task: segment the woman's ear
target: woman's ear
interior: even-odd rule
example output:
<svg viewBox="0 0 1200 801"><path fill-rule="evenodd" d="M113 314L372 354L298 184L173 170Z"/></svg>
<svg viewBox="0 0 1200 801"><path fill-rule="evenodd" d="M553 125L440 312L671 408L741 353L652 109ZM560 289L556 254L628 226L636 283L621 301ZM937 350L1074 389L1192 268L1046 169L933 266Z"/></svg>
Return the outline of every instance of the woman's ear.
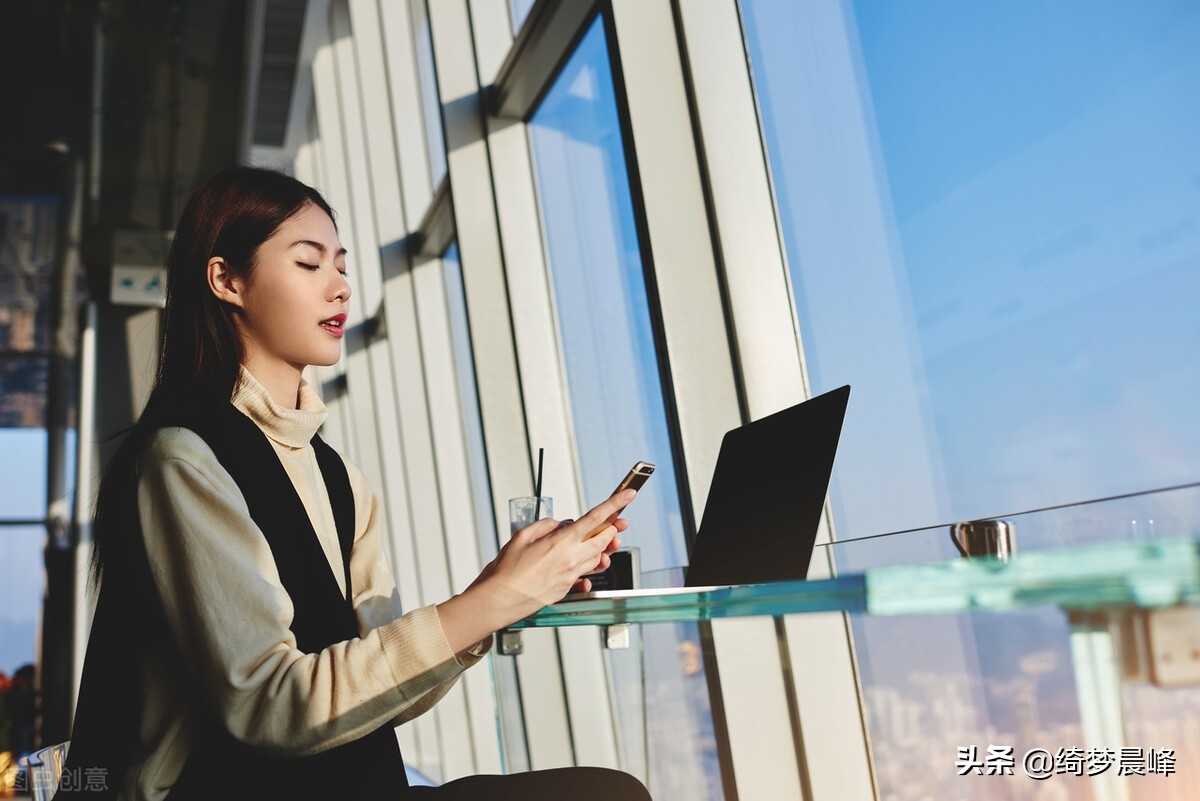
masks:
<svg viewBox="0 0 1200 801"><path fill-rule="evenodd" d="M233 273L224 259L218 256L210 259L207 265L207 279L209 287L215 297L238 307L243 307L244 301L242 292L244 285L240 278Z"/></svg>

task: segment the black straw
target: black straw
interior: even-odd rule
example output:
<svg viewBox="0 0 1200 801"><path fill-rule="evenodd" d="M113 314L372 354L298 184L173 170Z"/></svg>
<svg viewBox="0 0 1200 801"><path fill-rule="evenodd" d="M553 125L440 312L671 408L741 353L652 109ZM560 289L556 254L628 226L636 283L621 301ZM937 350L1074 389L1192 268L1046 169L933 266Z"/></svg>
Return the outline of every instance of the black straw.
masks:
<svg viewBox="0 0 1200 801"><path fill-rule="evenodd" d="M540 519L540 506L542 482L542 473L544 449L539 447L538 460L538 464L535 482L535 508L534 521Z"/></svg>

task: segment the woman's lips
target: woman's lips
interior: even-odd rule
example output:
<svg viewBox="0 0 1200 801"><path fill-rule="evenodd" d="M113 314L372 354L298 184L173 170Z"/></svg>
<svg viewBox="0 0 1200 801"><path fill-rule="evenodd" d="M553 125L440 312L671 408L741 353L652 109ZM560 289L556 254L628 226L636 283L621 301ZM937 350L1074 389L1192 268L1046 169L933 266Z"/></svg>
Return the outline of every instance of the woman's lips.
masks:
<svg viewBox="0 0 1200 801"><path fill-rule="evenodd" d="M344 325L346 318L346 314L339 314L320 323L322 328L335 337L340 338L344 336Z"/></svg>

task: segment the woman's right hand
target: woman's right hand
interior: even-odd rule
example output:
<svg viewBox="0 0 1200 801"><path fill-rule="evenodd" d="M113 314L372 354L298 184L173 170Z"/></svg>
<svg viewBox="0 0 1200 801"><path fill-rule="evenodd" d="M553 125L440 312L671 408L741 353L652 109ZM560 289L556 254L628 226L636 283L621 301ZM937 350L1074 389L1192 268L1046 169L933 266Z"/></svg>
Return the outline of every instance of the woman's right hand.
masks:
<svg viewBox="0 0 1200 801"><path fill-rule="evenodd" d="M466 590L438 606L439 615L449 643L456 653L461 653L495 631L525 618L547 605L557 602L572 589L583 575L602 569L609 554L619 546L618 534L628 528L628 521L620 517L594 537L585 539L587 534L618 513L636 497L636 490L625 490L598 505L577 520L565 524L547 517L518 531Z"/></svg>

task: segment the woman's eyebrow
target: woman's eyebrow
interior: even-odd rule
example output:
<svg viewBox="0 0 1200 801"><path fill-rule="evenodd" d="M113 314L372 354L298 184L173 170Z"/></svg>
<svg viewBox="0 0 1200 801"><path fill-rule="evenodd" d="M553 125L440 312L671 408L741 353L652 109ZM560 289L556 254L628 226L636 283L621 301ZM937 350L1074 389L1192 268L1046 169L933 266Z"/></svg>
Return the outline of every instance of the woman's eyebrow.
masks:
<svg viewBox="0 0 1200 801"><path fill-rule="evenodd" d="M328 249L321 243L311 240L302 239L292 243L290 247L294 247L303 245L312 247L323 253ZM338 250L337 255L345 256L349 251L343 247Z"/></svg>

